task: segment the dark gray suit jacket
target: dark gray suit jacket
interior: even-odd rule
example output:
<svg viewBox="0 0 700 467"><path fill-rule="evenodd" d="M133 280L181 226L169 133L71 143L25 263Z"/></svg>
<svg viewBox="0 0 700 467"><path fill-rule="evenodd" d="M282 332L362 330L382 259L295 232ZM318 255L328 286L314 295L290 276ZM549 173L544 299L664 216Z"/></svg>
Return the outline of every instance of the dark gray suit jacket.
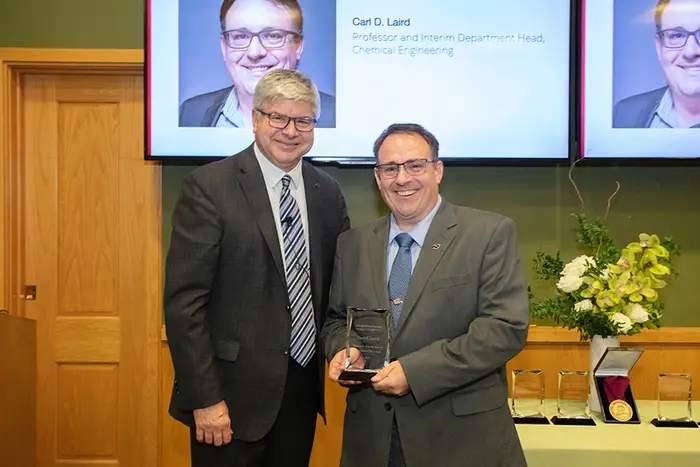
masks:
<svg viewBox="0 0 700 467"><path fill-rule="evenodd" d="M179 114L179 127L214 127L218 117L233 86L192 97L186 100L181 104ZM320 101L321 113L317 124L317 128L335 128L336 124L336 108L335 97L324 93L320 93Z"/></svg>
<svg viewBox="0 0 700 467"><path fill-rule="evenodd" d="M288 367L291 325L283 262L272 211L262 173L251 145L241 153L196 169L185 178L172 218L173 228L165 272L164 308L167 336L176 376L170 406L170 415L186 424L193 425L192 409L210 406L224 399L228 403L234 438L249 441L258 440L268 432L276 418L282 399ZM309 223L310 271L317 330L323 327L337 236L350 227L345 202L338 183L324 172L302 160ZM318 384L322 396L325 377L325 364L319 338L317 355L319 365ZM323 415L323 396L317 410Z"/></svg>
<svg viewBox="0 0 700 467"><path fill-rule="evenodd" d="M511 220L496 214L455 206L443 200L430 227L412 276L392 349L392 357L401 363L410 386L409 394L402 397L391 397L374 392L370 386L352 387L348 391L341 466L346 467L387 467L393 417L397 423L406 462L410 467L462 467L468 465L483 467L520 467L526 465L519 439L507 405L506 363L520 352L526 342L529 320L526 284L518 250L515 225ZM371 224L350 230L340 236L336 255L329 307L323 338L326 355L329 360L343 347L346 324L346 306L389 309L386 267L389 219L385 217Z"/></svg>
<svg viewBox="0 0 700 467"><path fill-rule="evenodd" d="M660 102L668 87L664 87L648 92L632 96L619 101L614 107L613 114L613 128L649 128Z"/></svg>

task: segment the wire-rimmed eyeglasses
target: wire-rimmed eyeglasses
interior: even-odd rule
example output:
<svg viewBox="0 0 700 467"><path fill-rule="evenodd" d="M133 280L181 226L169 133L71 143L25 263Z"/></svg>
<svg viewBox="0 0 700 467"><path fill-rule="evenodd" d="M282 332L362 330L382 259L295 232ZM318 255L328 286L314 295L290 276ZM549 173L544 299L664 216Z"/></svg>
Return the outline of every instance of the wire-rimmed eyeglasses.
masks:
<svg viewBox="0 0 700 467"><path fill-rule="evenodd" d="M658 31L657 34L663 46L669 49L679 49L684 47L691 36L694 36L697 43L700 47L700 29L691 32L681 28L673 28Z"/></svg>
<svg viewBox="0 0 700 467"><path fill-rule="evenodd" d="M298 32L281 29L265 29L256 33L243 29L235 29L231 30L223 31L222 34L229 48L238 50L245 49L249 47L254 37L258 37L262 46L267 49L276 49L284 46L288 37L292 35L295 39L302 38Z"/></svg>
<svg viewBox="0 0 700 467"><path fill-rule="evenodd" d="M271 127L278 129L285 129L288 125L290 121L294 121L295 128L301 132L309 132L313 130L317 122L316 118L304 117L291 117L274 112L268 113L258 109L255 110L267 118Z"/></svg>
<svg viewBox="0 0 700 467"><path fill-rule="evenodd" d="M379 164L375 166L375 169L382 179L393 179L397 177L402 166L403 166L408 175L415 176L422 175L426 170L428 164L437 162L437 159L429 159L424 158L420 159L414 159L406 161L402 163L393 163Z"/></svg>

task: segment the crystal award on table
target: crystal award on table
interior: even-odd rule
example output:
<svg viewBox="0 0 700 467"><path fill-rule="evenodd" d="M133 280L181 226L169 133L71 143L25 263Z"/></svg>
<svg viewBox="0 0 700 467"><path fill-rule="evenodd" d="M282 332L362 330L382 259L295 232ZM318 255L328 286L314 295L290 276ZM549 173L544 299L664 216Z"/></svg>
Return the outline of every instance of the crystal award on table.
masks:
<svg viewBox="0 0 700 467"><path fill-rule="evenodd" d="M352 381L367 382L377 373L389 363L392 325L392 316L390 311L386 309L367 309L355 307L347 307L347 324L345 350L346 354L344 368L339 377L342 381ZM350 352L352 347L357 348L365 359L365 365L363 369L352 367L350 360Z"/></svg>
<svg viewBox="0 0 700 467"><path fill-rule="evenodd" d="M591 417L588 402L589 388L590 384L589 373L586 371L559 371L558 376L557 399L557 415L551 418L552 423L556 425L588 425L595 426L595 423Z"/></svg>
<svg viewBox="0 0 700 467"><path fill-rule="evenodd" d="M691 397L692 389L692 382L691 375L687 373L661 373L658 377L657 418L652 419L652 424L658 427L681 427L696 428L699 426L692 420L692 401Z"/></svg>
<svg viewBox="0 0 700 467"><path fill-rule="evenodd" d="M544 374L542 370L512 370L512 385L511 414L515 423L534 424L550 424L544 413L544 403L545 391Z"/></svg>

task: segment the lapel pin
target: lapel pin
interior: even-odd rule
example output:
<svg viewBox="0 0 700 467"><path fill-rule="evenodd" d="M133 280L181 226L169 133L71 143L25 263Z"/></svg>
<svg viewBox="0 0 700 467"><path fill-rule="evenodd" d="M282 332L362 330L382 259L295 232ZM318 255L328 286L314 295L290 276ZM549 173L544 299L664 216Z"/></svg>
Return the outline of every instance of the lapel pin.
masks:
<svg viewBox="0 0 700 467"><path fill-rule="evenodd" d="M320 183L316 182L314 185L314 186L316 189L320 188Z"/></svg>
<svg viewBox="0 0 700 467"><path fill-rule="evenodd" d="M432 247L433 250L438 250L441 246L441 244L437 243L439 244L433 244Z"/></svg>

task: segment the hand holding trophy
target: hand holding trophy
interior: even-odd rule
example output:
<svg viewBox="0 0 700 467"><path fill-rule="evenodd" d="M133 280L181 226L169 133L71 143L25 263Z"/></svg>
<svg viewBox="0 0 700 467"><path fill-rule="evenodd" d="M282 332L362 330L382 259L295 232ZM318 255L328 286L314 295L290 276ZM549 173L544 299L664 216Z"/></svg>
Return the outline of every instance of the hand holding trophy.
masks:
<svg viewBox="0 0 700 467"><path fill-rule="evenodd" d="M340 381L357 382L367 382L384 367L389 364L391 347L392 316L388 309L367 309L355 307L348 307L347 314L347 324L344 367L338 378ZM361 356L364 360L364 367L358 368L356 361L355 349L359 350Z"/></svg>

